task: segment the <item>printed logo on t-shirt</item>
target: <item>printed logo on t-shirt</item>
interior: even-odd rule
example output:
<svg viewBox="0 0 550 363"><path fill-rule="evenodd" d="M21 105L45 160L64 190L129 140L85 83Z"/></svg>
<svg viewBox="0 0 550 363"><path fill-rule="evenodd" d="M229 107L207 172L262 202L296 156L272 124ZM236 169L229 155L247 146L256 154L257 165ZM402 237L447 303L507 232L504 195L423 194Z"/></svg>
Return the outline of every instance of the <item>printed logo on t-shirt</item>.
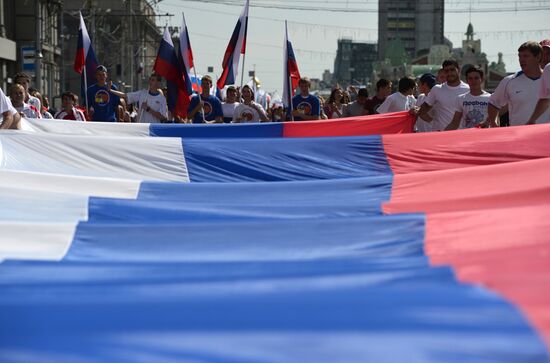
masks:
<svg viewBox="0 0 550 363"><path fill-rule="evenodd" d="M309 115L311 114L311 106L309 103L305 102L298 103L297 110L301 111L302 114Z"/></svg>
<svg viewBox="0 0 550 363"><path fill-rule="evenodd" d="M477 126L483 122L485 117L485 115L480 111L481 110L475 109L468 112L465 117L465 127L468 128L473 128Z"/></svg>
<svg viewBox="0 0 550 363"><path fill-rule="evenodd" d="M254 117L254 115L252 111L248 110L243 110L241 113L240 118L245 121L252 121Z"/></svg>
<svg viewBox="0 0 550 363"><path fill-rule="evenodd" d="M203 105L205 117L210 116L210 115L212 112L213 108L211 104L207 101L204 101L204 107Z"/></svg>
<svg viewBox="0 0 550 363"><path fill-rule="evenodd" d="M94 100L96 105L101 107L105 106L109 104L110 98L109 92L108 92L104 90L98 90L95 95Z"/></svg>

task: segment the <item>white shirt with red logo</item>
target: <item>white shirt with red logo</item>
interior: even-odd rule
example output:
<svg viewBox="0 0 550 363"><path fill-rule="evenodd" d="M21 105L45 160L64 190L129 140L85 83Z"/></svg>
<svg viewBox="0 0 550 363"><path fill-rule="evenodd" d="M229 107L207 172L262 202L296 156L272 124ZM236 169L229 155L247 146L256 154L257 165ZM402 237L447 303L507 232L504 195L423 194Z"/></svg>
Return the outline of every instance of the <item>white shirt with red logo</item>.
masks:
<svg viewBox="0 0 550 363"><path fill-rule="evenodd" d="M29 118L37 119L42 118L41 114L35 106L25 103L22 104L24 105L15 108L18 112L23 114L24 117Z"/></svg>
<svg viewBox="0 0 550 363"><path fill-rule="evenodd" d="M233 117L233 122L236 123L240 122L241 123L246 123L261 122L261 116L265 119L267 116L262 106L252 100L251 104L255 106L252 107L243 103L239 104L235 109ZM262 114L262 115L257 111L259 110Z"/></svg>
<svg viewBox="0 0 550 363"><path fill-rule="evenodd" d="M73 107L71 113L68 112L64 110L62 110L56 113L54 117L55 119L64 120L65 120L86 121L85 117L82 111L79 110Z"/></svg>

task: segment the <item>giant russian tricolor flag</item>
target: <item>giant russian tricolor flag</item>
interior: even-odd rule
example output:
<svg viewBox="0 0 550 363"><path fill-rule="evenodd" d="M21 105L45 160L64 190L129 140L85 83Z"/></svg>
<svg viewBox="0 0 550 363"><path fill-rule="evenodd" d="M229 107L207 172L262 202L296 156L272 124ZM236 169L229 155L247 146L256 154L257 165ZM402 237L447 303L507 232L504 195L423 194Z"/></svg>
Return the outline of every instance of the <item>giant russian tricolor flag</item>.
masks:
<svg viewBox="0 0 550 363"><path fill-rule="evenodd" d="M217 82L218 89L222 89L227 85L236 84L236 77L238 73L238 67L241 54L245 54L246 50L246 43L248 19L249 0L246 0L242 11L233 32L223 58L222 65L223 70L221 75Z"/></svg>
<svg viewBox="0 0 550 363"><path fill-rule="evenodd" d="M96 69L99 64L92 46L90 38L81 12L79 12L80 20L77 47L73 68L77 73L81 74L81 94L84 95L87 87L93 85L96 81L95 75ZM87 96L86 101L87 103Z"/></svg>
<svg viewBox="0 0 550 363"><path fill-rule="evenodd" d="M312 137L345 136L357 136L406 133L412 133L415 120L407 111L380 115L373 115L321 121L311 121L296 123L215 124L211 125L191 124L119 124L115 123L109 124L93 122L85 128L80 127L73 122L64 120L49 120L43 119L39 122L31 119L23 119L22 124L24 129L28 131L56 133L74 135L137 136L155 136L193 138L272 138L291 137L295 138Z"/></svg>
<svg viewBox="0 0 550 363"><path fill-rule="evenodd" d="M167 103L169 111L173 114L184 118L187 117L187 111L191 94L188 92L187 85L188 74L180 60L181 58L176 51L170 34L167 27L165 29L160 44L156 60L153 68L155 72L166 79L168 91L167 98Z"/></svg>
<svg viewBox="0 0 550 363"><path fill-rule="evenodd" d="M0 278L0 361L5 363L46 361L65 362L366 362L549 362L550 340L550 221L550 124L497 129L476 129L424 134L392 134L364 136L240 138L114 136L90 123L79 126L90 133L69 131L62 127L0 133L1 156L0 187Z"/></svg>

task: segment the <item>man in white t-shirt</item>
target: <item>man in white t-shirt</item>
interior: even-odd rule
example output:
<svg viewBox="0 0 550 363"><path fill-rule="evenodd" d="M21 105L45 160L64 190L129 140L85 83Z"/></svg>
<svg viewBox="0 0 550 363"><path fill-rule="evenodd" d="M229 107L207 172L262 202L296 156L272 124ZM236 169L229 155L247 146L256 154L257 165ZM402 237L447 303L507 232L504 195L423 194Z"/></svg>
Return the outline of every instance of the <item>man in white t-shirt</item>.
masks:
<svg viewBox="0 0 550 363"><path fill-rule="evenodd" d="M139 123L158 123L166 121L168 116L168 112L166 98L160 91L161 83L162 79L161 76L153 73L149 78L149 85L148 89L144 89L136 92L125 93L117 91L111 88L112 82L109 83L109 89L111 93L126 100L129 104L137 104L139 109L136 120Z"/></svg>
<svg viewBox="0 0 550 363"><path fill-rule="evenodd" d="M510 126L525 125L530 119L535 109L539 95L542 71L540 67L540 62L542 55L542 48L539 43L532 41L528 41L520 46L518 50L518 55L519 61L522 71L504 78L499 84L490 98L488 110L488 117L487 121L492 127L497 125L496 119L500 108L508 104L509 118ZM532 123L545 123L550 122L550 110L547 110L535 119Z"/></svg>
<svg viewBox="0 0 550 363"><path fill-rule="evenodd" d="M482 69L476 66L471 66L466 71L467 82L471 91L457 97L456 110L452 121L445 130L453 130L467 128L481 127L487 119L487 110L490 94L482 89L482 85L484 78L484 73Z"/></svg>
<svg viewBox="0 0 550 363"><path fill-rule="evenodd" d="M418 81L418 88L420 93L417 100L416 104L415 111L424 103L426 96L430 93L431 89L435 86L436 82L436 77L430 73L426 73L421 76ZM415 132L432 132L432 124L434 112L433 108L425 117L427 118L424 119L417 117L415 125Z"/></svg>
<svg viewBox="0 0 550 363"><path fill-rule="evenodd" d="M19 127L20 116L17 111L12 105L10 101L6 96L0 88L0 113L2 117L2 121L0 125L0 129L18 129Z"/></svg>
<svg viewBox="0 0 550 363"><path fill-rule="evenodd" d="M433 108L435 112L432 123L432 131L439 131L444 130L451 122L454 115L457 97L469 91L469 86L460 80L459 73L460 69L458 63L454 60L445 60L442 65L446 75L446 83L434 86L424 101L417 116L429 121L428 112Z"/></svg>
<svg viewBox="0 0 550 363"><path fill-rule="evenodd" d="M240 104L237 100L238 98L237 89L233 86L229 86L226 90L226 97L225 102L222 102L222 106L223 118L224 123L228 123L232 122L235 110Z"/></svg>
<svg viewBox="0 0 550 363"><path fill-rule="evenodd" d="M377 112L381 114L386 113L404 111L408 111L414 108L416 103L416 100L413 94L416 88L416 84L415 80L409 77L404 77L399 80L398 85L398 92L396 92L387 97L383 103L378 107Z"/></svg>
<svg viewBox="0 0 550 363"><path fill-rule="evenodd" d="M549 110L550 102L550 63L545 66L540 84L537 105L536 103L535 109L528 122L528 124L534 124L536 120Z"/></svg>

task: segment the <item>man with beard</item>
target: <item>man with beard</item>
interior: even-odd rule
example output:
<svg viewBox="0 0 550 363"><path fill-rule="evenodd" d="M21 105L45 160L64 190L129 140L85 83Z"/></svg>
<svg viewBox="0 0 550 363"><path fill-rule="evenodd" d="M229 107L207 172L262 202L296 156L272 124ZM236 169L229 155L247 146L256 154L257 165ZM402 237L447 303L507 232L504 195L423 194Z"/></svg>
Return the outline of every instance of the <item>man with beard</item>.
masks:
<svg viewBox="0 0 550 363"><path fill-rule="evenodd" d="M418 116L425 120L429 120L428 112L433 108L435 112L432 122L432 131L440 131L445 130L452 120L454 115L457 100L458 96L469 91L469 86L465 83L461 81L459 76L460 68L457 62L449 59L443 62L442 67L445 72L446 78L446 83L434 86L426 98L419 111Z"/></svg>

